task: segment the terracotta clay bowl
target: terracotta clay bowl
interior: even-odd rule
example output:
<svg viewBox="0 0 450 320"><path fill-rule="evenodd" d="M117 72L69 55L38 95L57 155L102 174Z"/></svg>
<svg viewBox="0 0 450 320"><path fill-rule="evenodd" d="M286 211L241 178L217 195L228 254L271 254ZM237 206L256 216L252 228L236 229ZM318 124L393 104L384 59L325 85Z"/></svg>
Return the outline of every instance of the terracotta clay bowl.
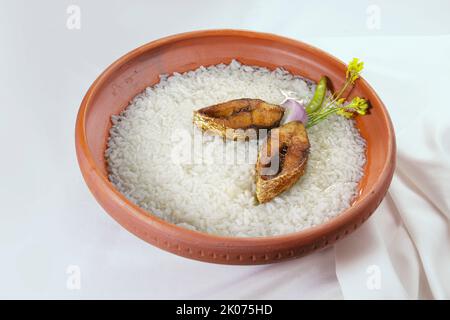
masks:
<svg viewBox="0 0 450 320"><path fill-rule="evenodd" d="M88 187L102 207L120 224L135 235L153 245L178 255L207 262L227 264L257 264L270 263L299 257L330 245L356 229L373 213L383 199L393 176L396 148L394 132L389 116L381 100L364 79L359 80L352 94L367 98L372 106L370 115L357 118L357 126L367 143L365 172L359 186L359 194L349 209L324 224L294 233L280 236L245 238L217 236L185 229L167 222L148 213L125 198L108 180L104 155L109 130L111 126L111 115L118 114L126 107L131 99L147 87L157 83L161 74L183 72L205 66L230 62L233 58L245 64L263 66L271 69L282 67L294 74L318 81L321 75L327 75L335 87L340 87L344 81L346 65L327 53L301 42L270 34L232 30L210 30L185 33L164 38L147 44L134 50L120 58L105 70L92 85L82 101L76 124L76 151L81 170Z"/></svg>

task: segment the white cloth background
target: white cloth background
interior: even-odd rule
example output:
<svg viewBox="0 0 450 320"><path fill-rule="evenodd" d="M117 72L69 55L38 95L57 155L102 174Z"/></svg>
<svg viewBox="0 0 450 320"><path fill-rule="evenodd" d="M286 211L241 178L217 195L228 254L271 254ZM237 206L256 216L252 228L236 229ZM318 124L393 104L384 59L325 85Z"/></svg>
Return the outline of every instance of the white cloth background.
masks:
<svg viewBox="0 0 450 320"><path fill-rule="evenodd" d="M0 298L246 298L309 299L374 298L450 298L450 109L447 97L450 69L450 23L447 17L450 7L449 1L427 1L426 6L412 1L357 1L341 2L283 1L71 1L0 1L0 132L2 137L0 200ZM346 61L355 56L366 62L364 77L372 84L388 108L397 132L398 160L395 176L387 196L372 218L353 234L332 247L301 259L275 265L238 267L206 264L178 257L155 248L134 237L105 214L90 194L81 178L74 151L74 124L79 103L91 83L106 66L123 54L139 45L169 34L205 28L239 28L276 33L308 42ZM72 4L79 6L81 14L81 30L70 30L66 27L67 7ZM73 264L80 270L81 287L78 291L67 288L68 271Z"/></svg>

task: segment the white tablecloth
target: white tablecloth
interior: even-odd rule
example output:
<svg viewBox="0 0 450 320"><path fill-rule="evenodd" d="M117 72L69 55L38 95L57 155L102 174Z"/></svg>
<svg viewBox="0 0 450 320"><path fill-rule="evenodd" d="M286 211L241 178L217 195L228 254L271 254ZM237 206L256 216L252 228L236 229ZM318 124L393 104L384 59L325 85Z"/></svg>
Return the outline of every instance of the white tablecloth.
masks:
<svg viewBox="0 0 450 320"><path fill-rule="evenodd" d="M450 298L450 109L447 97L450 69L450 24L446 16L450 8L449 1L428 1L426 6L404 1L353 1L344 6L329 1L299 3L256 1L143 2L71 1L81 12L80 30L67 28L67 18L76 11L63 1L13 1L0 3L0 132L2 137L0 203L0 298L248 298L252 299L431 298ZM271 32L299 39L319 47L346 61L355 56L366 62L364 76L374 87L388 108L396 128L398 148L398 165L389 193L372 218L353 234L332 247L301 259L275 265L238 267L207 264L178 257L155 248L134 237L104 213L88 191L79 172L74 151L74 124L79 103L90 84L107 65L132 48L165 35L197 29L226 27Z"/></svg>

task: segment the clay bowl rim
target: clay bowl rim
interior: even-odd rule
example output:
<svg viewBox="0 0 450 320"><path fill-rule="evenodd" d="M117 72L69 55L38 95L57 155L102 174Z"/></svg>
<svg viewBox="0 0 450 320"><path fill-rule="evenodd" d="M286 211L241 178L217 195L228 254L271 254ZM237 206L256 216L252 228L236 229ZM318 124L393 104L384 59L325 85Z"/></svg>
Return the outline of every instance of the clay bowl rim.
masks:
<svg viewBox="0 0 450 320"><path fill-rule="evenodd" d="M87 184L92 193L104 193L129 214L138 219L151 229L156 228L176 239L199 242L214 247L262 247L275 246L285 243L295 241L301 243L307 240L323 237L353 221L355 217L370 207L371 196L375 194L383 194L383 199L388 187L385 182L391 180L394 168L389 164L395 161L395 136L393 126L388 113L383 103L374 90L363 77L358 80L361 86L372 92L377 105L380 106L383 121L388 131L388 142L386 159L381 172L373 186L363 196L357 195L349 208L324 223L298 231L286 234L260 237L237 237L216 235L184 228L166 221L141 208L130 201L116 189L95 163L87 141L86 126L87 112L92 98L113 73L129 61L136 58L142 53L172 42L193 38L223 35L237 35L243 37L273 40L280 43L296 46L325 57L345 70L346 66L341 60L322 50L301 41L273 34L253 31L230 29L215 29L186 32L161 38L143 45L123 55L104 70L91 85L81 103L76 122L75 141L78 160L83 176L89 171L95 174L97 182L95 188ZM79 159L83 155L89 165L84 165Z"/></svg>

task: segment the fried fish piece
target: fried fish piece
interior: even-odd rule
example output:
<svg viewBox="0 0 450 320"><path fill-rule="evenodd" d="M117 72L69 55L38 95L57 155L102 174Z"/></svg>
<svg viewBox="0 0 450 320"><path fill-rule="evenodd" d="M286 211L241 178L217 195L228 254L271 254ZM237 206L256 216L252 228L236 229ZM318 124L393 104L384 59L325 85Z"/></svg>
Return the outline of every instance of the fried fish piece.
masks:
<svg viewBox="0 0 450 320"><path fill-rule="evenodd" d="M292 121L278 128L271 130L270 134L259 151L256 166L256 197L261 204L271 200L294 185L304 173L306 166L310 146L308 136L304 125L298 121Z"/></svg>
<svg viewBox="0 0 450 320"><path fill-rule="evenodd" d="M233 100L204 108L194 111L193 120L194 124L203 130L208 130L223 137L231 139L239 138L242 134L242 130L253 129L270 129L279 126L284 113L284 108L280 106L268 103L259 99L249 99L245 98Z"/></svg>

